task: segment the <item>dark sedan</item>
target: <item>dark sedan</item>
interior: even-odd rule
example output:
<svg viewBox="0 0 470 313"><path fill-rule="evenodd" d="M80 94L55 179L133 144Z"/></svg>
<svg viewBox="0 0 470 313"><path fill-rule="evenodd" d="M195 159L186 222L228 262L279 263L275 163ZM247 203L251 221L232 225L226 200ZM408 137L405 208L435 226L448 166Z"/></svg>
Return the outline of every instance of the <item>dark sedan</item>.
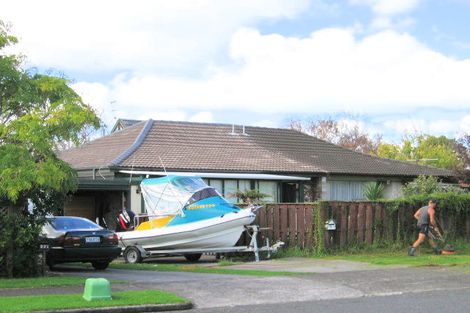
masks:
<svg viewBox="0 0 470 313"><path fill-rule="evenodd" d="M110 262L120 255L121 249L118 245L118 238L115 232L105 229L89 220L84 218L78 217L65 216L63 217L49 217L43 228L43 236L49 245L49 249L46 254L46 262L51 269L55 264L69 262L91 262L92 266L97 270L103 270L107 268Z"/></svg>

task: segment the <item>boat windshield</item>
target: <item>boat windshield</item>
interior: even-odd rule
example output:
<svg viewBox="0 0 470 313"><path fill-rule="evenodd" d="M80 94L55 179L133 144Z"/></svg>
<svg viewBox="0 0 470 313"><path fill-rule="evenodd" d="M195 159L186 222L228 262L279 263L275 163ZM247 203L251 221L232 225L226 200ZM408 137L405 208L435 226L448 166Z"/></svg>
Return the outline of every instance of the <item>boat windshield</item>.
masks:
<svg viewBox="0 0 470 313"><path fill-rule="evenodd" d="M201 190L200 190L193 194L186 204L186 205L190 205L195 202L211 197L215 197L216 196L222 198L222 197L217 190L216 190L212 187L207 187Z"/></svg>
<svg viewBox="0 0 470 313"><path fill-rule="evenodd" d="M147 212L151 215L171 215L180 214L185 206L205 198L216 196L220 196L216 190L208 186L200 177L170 176L159 178L142 180L141 189Z"/></svg>
<svg viewBox="0 0 470 313"><path fill-rule="evenodd" d="M182 189L189 192L195 192L203 188L207 187L207 185L201 178L197 177L178 177L171 180L171 181L174 186L179 189Z"/></svg>

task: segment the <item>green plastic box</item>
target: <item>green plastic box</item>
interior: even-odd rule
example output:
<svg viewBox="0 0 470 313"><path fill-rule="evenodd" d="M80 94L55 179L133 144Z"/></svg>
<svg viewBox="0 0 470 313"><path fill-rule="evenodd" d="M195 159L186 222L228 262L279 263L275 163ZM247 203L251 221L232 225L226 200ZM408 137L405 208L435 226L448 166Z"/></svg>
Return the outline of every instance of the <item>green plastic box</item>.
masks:
<svg viewBox="0 0 470 313"><path fill-rule="evenodd" d="M88 301L101 300L112 300L111 295L111 290L110 283L107 279L103 278L88 278L85 283L84 293L83 294L83 298Z"/></svg>

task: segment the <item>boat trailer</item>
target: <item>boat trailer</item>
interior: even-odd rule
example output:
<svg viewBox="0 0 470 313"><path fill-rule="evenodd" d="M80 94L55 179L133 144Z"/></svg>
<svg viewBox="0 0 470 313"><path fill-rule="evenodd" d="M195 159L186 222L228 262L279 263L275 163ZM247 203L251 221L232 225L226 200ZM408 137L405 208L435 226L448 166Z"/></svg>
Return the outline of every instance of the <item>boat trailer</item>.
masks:
<svg viewBox="0 0 470 313"><path fill-rule="evenodd" d="M163 250L157 249L147 250L139 245L130 245L125 247L122 254L125 262L128 263L140 263L145 259L150 257L167 256L177 256L184 255L188 261L197 261L202 254L216 254L216 256L228 253L254 253L256 263L260 261L260 252L267 252L266 258L269 259L273 253L275 253L285 244L281 240L270 246L268 237L266 240L266 245L262 247L258 247L258 243L257 239L259 231L270 229L268 228L261 228L257 225L244 226L246 231L251 238L250 243L246 246L218 247L214 248L188 249L175 249Z"/></svg>

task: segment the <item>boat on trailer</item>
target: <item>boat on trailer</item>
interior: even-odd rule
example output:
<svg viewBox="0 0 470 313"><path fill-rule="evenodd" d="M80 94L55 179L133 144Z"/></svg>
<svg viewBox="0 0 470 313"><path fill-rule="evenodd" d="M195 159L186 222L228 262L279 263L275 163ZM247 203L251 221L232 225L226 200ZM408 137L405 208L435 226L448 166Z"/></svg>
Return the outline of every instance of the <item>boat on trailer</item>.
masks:
<svg viewBox="0 0 470 313"><path fill-rule="evenodd" d="M248 226L255 220L257 207L242 209L224 199L215 188L209 186L199 177L171 175L159 178L144 179L140 185L147 213L141 222L142 216L136 217L134 231L118 232L120 244L124 251L123 255L126 262L135 263L140 262L143 258L153 255L184 255L188 260L195 261L205 252L219 253L232 252L255 252L257 259L259 250L256 241L256 235L260 229L256 226ZM255 238L249 246L239 247L234 247L243 232L250 229ZM275 250L268 245L268 253ZM266 247L261 249L266 251Z"/></svg>

